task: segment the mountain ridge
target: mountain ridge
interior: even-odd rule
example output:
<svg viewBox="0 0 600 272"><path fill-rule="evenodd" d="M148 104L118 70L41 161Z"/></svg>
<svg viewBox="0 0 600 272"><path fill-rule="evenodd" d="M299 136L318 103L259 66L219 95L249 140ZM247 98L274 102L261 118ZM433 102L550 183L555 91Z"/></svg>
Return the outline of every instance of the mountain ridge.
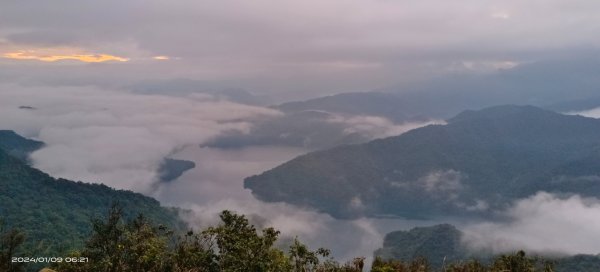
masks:
<svg viewBox="0 0 600 272"><path fill-rule="evenodd" d="M298 157L264 173L246 178L244 184L259 199L271 202L284 202L315 208L338 217L376 216L385 214L418 218L444 214L485 214L491 209L500 208L509 200L527 196L539 190L566 190L587 195L600 192L600 186L594 184L586 189L550 184L545 181L554 179L563 174L554 172L577 160L587 160L593 165L595 155L600 149L600 120L578 116L564 115L530 106L505 105L487 108L479 111L466 111L448 120L448 125L432 125L412 130L401 135L372 141L364 144L342 146ZM587 172L600 175L600 171L591 168Z"/></svg>
<svg viewBox="0 0 600 272"><path fill-rule="evenodd" d="M25 138L19 135L11 130L0 130L0 148L11 155L20 159L24 161L28 161L28 155L32 152L38 150L44 146L43 142Z"/></svg>
<svg viewBox="0 0 600 272"><path fill-rule="evenodd" d="M85 238L91 231L91 219L103 217L113 203L117 203L123 207L127 218L132 218L142 213L153 222L167 225L174 229L181 228L183 224L178 217L177 209L162 207L157 200L134 192L114 189L102 184L92 184L61 179L56 179L43 172L31 167L21 160L11 156L0 148L0 214L0 218L5 228L17 228L23 230L28 238L24 248L27 253L39 255L58 255L67 253L72 249L82 247Z"/></svg>

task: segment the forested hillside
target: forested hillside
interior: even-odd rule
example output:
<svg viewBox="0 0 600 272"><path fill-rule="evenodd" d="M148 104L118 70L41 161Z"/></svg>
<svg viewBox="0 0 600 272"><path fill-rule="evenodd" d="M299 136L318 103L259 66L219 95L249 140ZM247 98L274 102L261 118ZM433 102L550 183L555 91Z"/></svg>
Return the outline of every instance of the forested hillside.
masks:
<svg viewBox="0 0 600 272"><path fill-rule="evenodd" d="M40 148L44 145L43 142L27 139L17 134L13 131L9 130L0 130L0 148L11 155L24 161L27 161L27 156L32 152Z"/></svg>
<svg viewBox="0 0 600 272"><path fill-rule="evenodd" d="M258 199L274 202L280 201L313 208L327 212L337 217L350 218L364 215L373 216L393 215L414 218L425 218L437 215L478 215L485 214L511 200L528 196L542 190L551 192L576 193L586 196L600 196L600 120L578 116L565 115L529 106L499 106L477 111L466 111L449 120L447 125L433 125L413 130L399 136L373 141L365 144L342 146L301 156L261 174L247 178L244 183Z"/></svg>
<svg viewBox="0 0 600 272"><path fill-rule="evenodd" d="M116 190L100 184L90 184L62 179L56 179L27 165L22 161L13 157L0 149L0 204L0 219L3 223L5 229L16 228L23 230L27 238L23 249L36 256L54 255L66 252L72 249L83 246L84 239L92 230L90 223L90 219L103 216L114 201L126 208L126 218L133 218L139 213L143 213L153 222L176 227L180 224L175 210L159 206L159 202L151 198L130 191Z"/></svg>

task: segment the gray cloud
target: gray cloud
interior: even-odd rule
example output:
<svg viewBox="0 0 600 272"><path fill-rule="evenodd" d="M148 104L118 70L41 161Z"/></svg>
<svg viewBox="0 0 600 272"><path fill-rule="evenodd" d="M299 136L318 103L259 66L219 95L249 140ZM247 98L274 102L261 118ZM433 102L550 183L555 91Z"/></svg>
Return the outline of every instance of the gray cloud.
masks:
<svg viewBox="0 0 600 272"><path fill-rule="evenodd" d="M516 64L561 56L569 52L597 52L597 10L600 4L584 0L539 2L464 0L460 2L420 1L316 1L286 1L263 0L250 2L237 0L217 1L183 1L173 2L157 1L76 1L60 0L39 2L34 5L21 1L4 1L0 6L0 29L1 51L10 51L43 47L77 47L93 52L114 54L132 58L131 63L106 65L133 75L139 73L162 77L208 80L225 80L238 83L242 86L269 92L288 92L290 96L339 92L367 90L452 72L504 68L508 62ZM138 64L155 55L167 55L174 59ZM86 66L83 72L94 69Z"/></svg>

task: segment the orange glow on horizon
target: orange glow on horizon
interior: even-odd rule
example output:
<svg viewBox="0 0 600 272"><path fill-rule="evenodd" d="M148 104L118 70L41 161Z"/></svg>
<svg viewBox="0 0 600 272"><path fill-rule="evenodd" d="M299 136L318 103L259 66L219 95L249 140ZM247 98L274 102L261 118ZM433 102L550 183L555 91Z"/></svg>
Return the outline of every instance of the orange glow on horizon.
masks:
<svg viewBox="0 0 600 272"><path fill-rule="evenodd" d="M153 57L153 59L158 60L168 60L171 58L167 56L164 56L160 55L162 56L157 56Z"/></svg>
<svg viewBox="0 0 600 272"><path fill-rule="evenodd" d="M46 62L54 62L64 60L74 60L89 63L97 63L111 61L126 62L130 59L121 57L105 54L81 54L59 55L37 55L32 52L27 52L21 51L19 52L11 52L3 54L4 58L19 60L36 60Z"/></svg>

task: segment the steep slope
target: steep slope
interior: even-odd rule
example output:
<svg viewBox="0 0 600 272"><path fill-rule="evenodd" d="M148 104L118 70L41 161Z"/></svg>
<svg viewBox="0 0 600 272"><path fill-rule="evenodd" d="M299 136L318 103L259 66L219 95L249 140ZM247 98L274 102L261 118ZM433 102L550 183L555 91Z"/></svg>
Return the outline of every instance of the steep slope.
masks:
<svg viewBox="0 0 600 272"><path fill-rule="evenodd" d="M600 120L578 116L569 116L529 106L499 106L477 111L466 111L449 120L447 125L434 125L416 129L399 136L373 141L365 144L339 147L304 155L259 175L245 179L245 187L251 189L254 195L260 199L273 202L282 201L298 205L313 207L339 217L373 216L394 215L414 218L456 214L480 214L502 206L510 200L530 195L540 190L579 193L583 195L600 195L600 183L580 181L584 177L591 179L600 176Z"/></svg>
<svg viewBox="0 0 600 272"><path fill-rule="evenodd" d="M113 201L121 204L126 212L126 216L130 218L141 212L154 222L179 228L180 224L175 210L161 207L157 200L132 192L112 189L104 185L94 184L89 184L61 179L55 179L44 173L28 166L24 162L9 155L4 151L0 149L0 204L0 218L7 228L17 227L25 231L27 238L26 251L35 256L57 256L73 248L82 246L83 240L91 231L91 219L104 216Z"/></svg>
<svg viewBox="0 0 600 272"><path fill-rule="evenodd" d="M20 159L26 162L28 154L42 147L44 144L41 142L25 138L17 134L13 131L9 130L0 130L0 148L11 155Z"/></svg>

